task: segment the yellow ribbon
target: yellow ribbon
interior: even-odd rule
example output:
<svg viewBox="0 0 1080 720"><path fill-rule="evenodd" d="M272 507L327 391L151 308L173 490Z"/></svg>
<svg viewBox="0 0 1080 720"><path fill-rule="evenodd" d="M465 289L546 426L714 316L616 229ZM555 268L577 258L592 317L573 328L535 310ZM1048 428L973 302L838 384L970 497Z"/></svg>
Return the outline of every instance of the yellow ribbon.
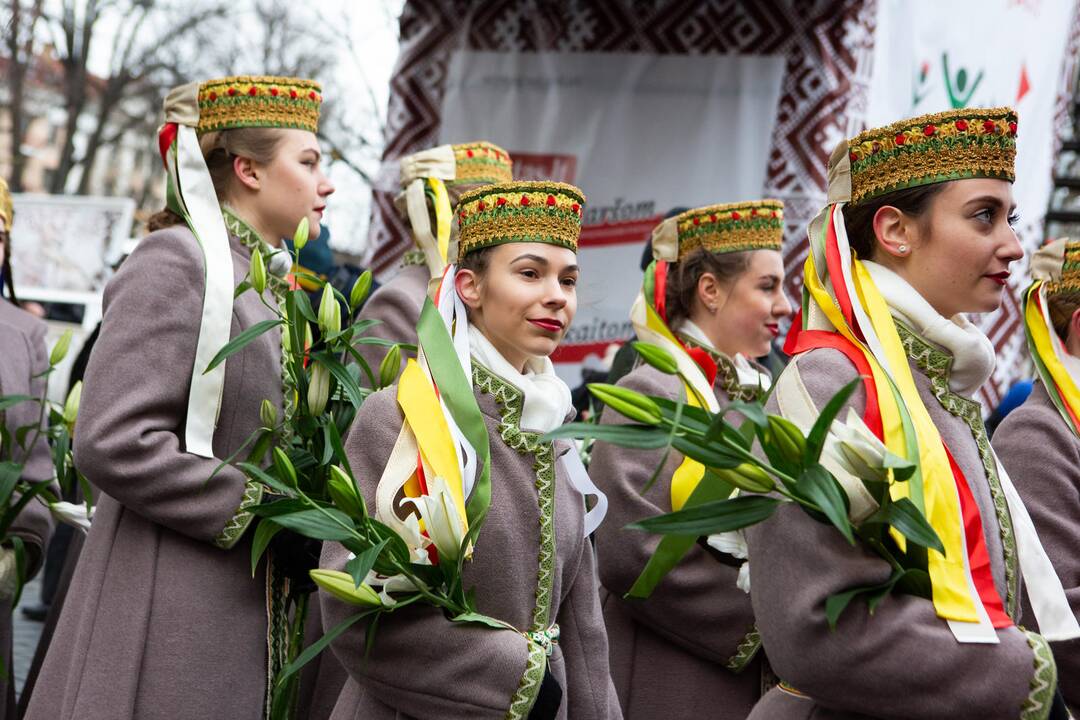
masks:
<svg viewBox="0 0 1080 720"><path fill-rule="evenodd" d="M438 251L444 264L448 261L449 243L451 231L452 210L449 198L444 182L440 178L430 177L426 181L434 194L434 206L436 217L436 235Z"/></svg>
<svg viewBox="0 0 1080 720"><path fill-rule="evenodd" d="M1059 393L1062 401L1074 412L1080 411L1080 391L1068 370L1061 361L1056 348L1059 342L1047 312L1045 285L1042 281L1037 281L1028 291L1028 299L1025 309L1025 320L1036 354L1049 374ZM1074 421L1066 416L1065 421L1072 427ZM1053 398L1054 388L1048 387L1047 391ZM1037 296L1041 303L1035 302ZM1073 430L1080 431L1080 427Z"/></svg>

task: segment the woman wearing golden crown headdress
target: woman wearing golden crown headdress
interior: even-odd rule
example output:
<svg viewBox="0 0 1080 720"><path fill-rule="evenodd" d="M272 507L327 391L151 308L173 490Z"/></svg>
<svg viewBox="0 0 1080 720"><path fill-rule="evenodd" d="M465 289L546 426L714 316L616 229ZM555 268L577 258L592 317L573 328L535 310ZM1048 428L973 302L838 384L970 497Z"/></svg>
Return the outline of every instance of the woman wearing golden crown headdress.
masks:
<svg viewBox="0 0 1080 720"><path fill-rule="evenodd" d="M1033 282L1025 294L1024 311L1028 345L1038 376L1028 400L1004 419L994 436L994 447L1013 479L1038 531L1048 555L1064 585L1074 614L1080 615L1080 569L1076 551L1080 513L1080 337L1080 242L1061 239L1046 244L1035 253L1030 264ZM1052 643L1063 699L1074 714L1080 713L1080 645L1076 642ZM1025 603L1025 615L1031 609Z"/></svg>
<svg viewBox="0 0 1080 720"><path fill-rule="evenodd" d="M758 640L745 575L745 545L739 534L715 535L695 545L692 539L672 538L661 541L684 556L661 582L660 556L652 560L659 538L623 529L630 522L700 503L707 486L695 495L704 467L673 451L650 487L649 482L664 458L664 450L629 451L598 441L593 451L589 472L610 499L610 518L597 534L597 550L613 677L625 717L690 717L745 718L760 696L761 674ZM782 289L783 204L776 200L766 200L696 208L664 221L653 233L654 259L631 315L639 339L663 347L678 361L686 381L643 364L620 380L619 385L649 395L674 399L684 395L691 404L718 412L735 400L754 401L772 384L769 376L746 359L767 355L780 323L792 311ZM624 422L605 412L603 422Z"/></svg>
<svg viewBox="0 0 1080 720"><path fill-rule="evenodd" d="M440 544L432 562L454 561L467 528L482 522L463 571L463 586L474 589L478 610L518 629L499 629L451 622L436 608L417 604L381 617L370 656L365 656L365 630L356 624L331 646L351 676L332 717L370 720L416 718L572 718L576 720L621 717L608 672L607 646L588 535L601 519L607 502L601 497L587 514L583 495L596 493L570 444L543 440L543 434L561 425L571 413L570 392L548 360L575 315L578 271L576 251L584 197L576 187L551 181L493 184L464 194L456 210L460 225L459 266L450 265L418 324L420 359L410 360L396 385L368 397L357 416L345 447L349 461L375 517L404 534L417 525L409 509L418 494L442 496L455 505L453 542ZM323 593L324 628L331 628L353 613L353 608ZM450 426L461 429L452 458L441 458L429 440ZM322 566L342 570L350 556L341 544L325 544ZM448 393L456 387L472 388L456 400ZM447 411L431 390L442 392Z"/></svg>
<svg viewBox="0 0 1080 720"><path fill-rule="evenodd" d="M15 294L10 261L10 234L14 215L12 199L5 181L0 178L0 339L0 396L26 395L36 398L42 397L45 381L42 373L48 369L45 322L19 308ZM6 408L0 415L0 425L11 442L0 441L0 461L16 462L23 466L19 480L35 483L48 482L55 476L49 446L43 436L28 452L17 446L15 440L18 428L37 426L40 415L38 403L26 401ZM12 601L17 582L17 565L15 549L0 546L0 652L6 669L0 677L0 718L15 718L14 685L7 680L12 677ZM23 570L23 581L29 580L41 568L51 526L50 515L43 504L35 501L28 504L19 514L11 527L11 535L22 538L26 552L26 566Z"/></svg>
<svg viewBox="0 0 1080 720"><path fill-rule="evenodd" d="M416 344L416 326L424 300L428 295L430 285L438 280L456 252L458 226L453 208L463 193L480 186L512 181L512 160L505 150L485 140L467 143L438 146L403 157L400 161L400 182L402 189L395 202L410 229L416 247L406 253L397 274L373 293L360 312L360 320L378 320L379 324L369 328L368 336L394 342ZM387 351L386 345L360 344L358 349L373 371L377 371Z"/></svg>
<svg viewBox="0 0 1080 720"><path fill-rule="evenodd" d="M862 422L891 452L919 465L908 480L872 485L823 459L846 492L853 523L873 522L883 492L921 513L940 538L944 553L903 543L904 523L894 513L884 545L894 564L792 506L784 505L767 521L747 531L754 614L770 664L781 682L757 704L751 718L1058 718L1057 670L1046 640L1078 637L1080 631L1023 505L989 445L975 393L992 371L995 358L992 344L965 315L992 311L1001 303L1011 264L1023 255L1012 226L1016 115L1011 109L968 109L914 118L863 133L839 144L829 160L829 204L811 224L802 313L785 346L795 357L777 380L767 407L808 431L819 409L845 385L859 379L846 423ZM827 598L859 589L879 588L874 597L857 596L830 629ZM1043 635L1018 626L1021 577ZM899 572L918 583L901 583Z"/></svg>
<svg viewBox="0 0 1080 720"><path fill-rule="evenodd" d="M279 333L265 333L210 373L203 369L232 336L275 315L267 308L285 288L290 262L277 248L305 216L315 233L332 186L321 170L316 130L322 97L317 83L293 78L235 77L179 87L167 96L160 145L168 172L167 209L151 220L152 229L106 287L101 334L86 372L74 457L80 469L103 493L68 596L80 600L66 603L26 715L32 719L263 718L278 637L268 633L268 599L279 590L263 563L252 578L248 506L260 502L262 490L229 465L215 471L261 424L260 407L265 399L280 409L284 395ZM232 295L247 275L256 252L274 274L261 298L255 292ZM284 551L274 566L286 569Z"/></svg>

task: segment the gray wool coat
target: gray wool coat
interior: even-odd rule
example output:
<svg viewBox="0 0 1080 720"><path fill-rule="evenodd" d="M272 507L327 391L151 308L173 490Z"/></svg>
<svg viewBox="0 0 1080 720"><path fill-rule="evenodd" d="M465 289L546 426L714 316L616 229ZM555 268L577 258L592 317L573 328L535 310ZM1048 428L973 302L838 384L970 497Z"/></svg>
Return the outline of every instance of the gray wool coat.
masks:
<svg viewBox="0 0 1080 720"><path fill-rule="evenodd" d="M267 671L267 627L265 563L252 578L249 533L243 533L252 517L241 509L260 495L232 465L209 479L221 460L237 450L260 424L259 409L264 398L281 408L280 333L268 332L227 360L221 410L213 444L216 458L202 458L184 451L183 432L202 304L202 255L189 229L177 226L148 234L106 287L101 333L87 369L74 449L79 470L103 493L27 713L28 720L174 720L216 718L256 720L262 717ZM273 315L252 291L233 301L232 335ZM248 250L233 236L234 283L243 281L250 263Z"/></svg>
<svg viewBox="0 0 1080 720"><path fill-rule="evenodd" d="M883 583L890 575L890 566L872 551L848 544L838 532L791 505L783 505L770 519L748 530L752 604L769 662L783 684L769 691L751 713L752 720L858 720L888 718L1015 720L1046 719L1056 676L1045 639L1014 626L996 631L1000 644L960 644L928 600L910 595L888 595L870 616L863 601L855 601L840 617L835 632L829 629L824 608L827 596L847 589ZM1020 591L1015 548L1008 511L995 509L998 476L983 469L988 447L979 404L947 390L951 356L900 328L916 385L934 423L970 485L980 511L995 586L1015 622L1019 620L1016 608ZM833 349L815 349L798 356L785 372L797 367L807 390L818 409L859 373L843 354ZM861 415L865 406L865 393L861 384L849 402ZM775 394L766 405L769 412L779 412Z"/></svg>
<svg viewBox="0 0 1080 720"><path fill-rule="evenodd" d="M1026 506L1045 549L1061 581L1073 612L1080 617L1080 558L1076 552L1080 537L1080 441L1061 417L1041 381L1036 383L1028 400L1005 418L994 435L994 446L1002 463L1009 474ZM1051 643L1058 667L1060 688L1067 704L1075 715L1080 713L1080 639ZM1027 621L1033 629L1038 629L1034 617L1028 614Z"/></svg>
<svg viewBox="0 0 1080 720"><path fill-rule="evenodd" d="M713 718L743 720L760 696L761 666L750 596L735 585L741 561L696 545L646 600L624 598L660 542L660 536L625 529L627 523L671 511L670 480L684 456L672 450L652 488L641 492L663 459L664 450L632 450L600 442L594 446L589 473L610 501L607 519L595 533L604 617L608 632L612 675L624 715L628 720L656 718ZM642 364L620 380L618 385L644 394L674 399L683 392L679 379ZM721 371L713 388L721 407L730 403ZM624 424L628 420L607 408L600 419L603 424Z"/></svg>
<svg viewBox="0 0 1080 720"><path fill-rule="evenodd" d="M359 312L359 320L379 320L379 324L370 328L364 335L402 343L417 344L416 326L427 294L430 277L427 265L413 265L402 266L397 274L374 292ZM363 344L357 346L362 357L366 360L377 378L380 365L389 348L381 345Z"/></svg>
<svg viewBox="0 0 1080 720"><path fill-rule="evenodd" d="M567 444L542 443L537 435L519 432L521 394L478 366L474 366L475 393L490 436L492 501L471 560L465 564L464 586L475 588L478 610L525 631L557 622L562 633L547 666L564 691L559 719L602 720L621 717L608 669L608 650L600 608L592 549L583 534L584 500L570 485L559 462L551 472L555 454L570 451ZM544 666L521 633L449 622L437 608L418 604L382 617L369 658L364 659L365 633L363 623L352 626L331 647L351 676L332 715L333 720L457 720L526 718L535 699ZM395 386L371 395L362 406L347 441L346 452L370 508L374 506L376 487L402 424ZM353 614L354 609L324 593L320 595L326 631ZM342 570L349 553L338 543L325 543L321 567ZM555 543L553 556L542 553L543 539Z"/></svg>
<svg viewBox="0 0 1080 720"><path fill-rule="evenodd" d="M49 367L45 342L46 324L0 297L0 396L27 395L40 398L43 394L46 379L38 376ZM11 526L11 533L25 542L27 565L27 577L33 577L41 567L45 548L52 526L50 514L43 504L35 500L27 504ZM49 482L55 477L47 439L43 436L27 450L15 444L0 449L0 460L10 460L24 465L20 479L30 483ZM9 601L0 604L0 647L7 670L0 679L0 693L4 694L0 707L0 720L15 717L14 690L7 682L12 666L12 607ZM37 425L41 406L35 402L25 401L0 412L0 421L14 440L18 428Z"/></svg>

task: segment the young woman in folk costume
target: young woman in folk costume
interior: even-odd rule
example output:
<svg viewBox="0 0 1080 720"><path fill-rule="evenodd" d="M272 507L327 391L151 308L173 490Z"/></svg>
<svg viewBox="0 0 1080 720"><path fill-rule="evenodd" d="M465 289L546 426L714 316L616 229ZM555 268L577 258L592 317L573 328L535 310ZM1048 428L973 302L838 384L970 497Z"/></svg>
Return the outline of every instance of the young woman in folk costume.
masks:
<svg viewBox="0 0 1080 720"><path fill-rule="evenodd" d="M394 203L407 221L416 246L403 257L402 266L394 277L375 291L360 311L359 320L373 319L381 322L367 330L368 336L415 345L417 340L416 327L429 287L440 279L446 266L456 254L458 225L453 208L463 193L480 186L512 181L512 160L505 150L485 140L468 143L438 146L403 157L399 162L401 191ZM373 344L358 345L361 354L376 373L388 347Z"/></svg>
<svg viewBox="0 0 1080 720"><path fill-rule="evenodd" d="M1044 546L1066 590L1073 613L1080 616L1080 568L1076 553L1080 512L1080 389L1080 243L1060 238L1036 251L1031 262L1032 285L1026 290L1024 309L1028 344L1038 377L1031 394L1022 406L1008 415L994 434L994 446L1031 515ZM1060 687L1065 702L1074 714L1080 713L1080 644L1075 641L1051 643L1058 669ZM1030 605L1025 603L1025 620L1032 629L1039 629L1028 617Z"/></svg>
<svg viewBox="0 0 1080 720"><path fill-rule="evenodd" d="M365 630L358 623L331 646L351 675L332 718L441 718L571 718L578 720L621 717L609 675L607 647L588 535L602 518L606 501L600 496L587 514L583 494L596 492L570 443L543 441L543 434L561 425L571 414L570 390L555 374L549 359L576 312L577 246L584 197L576 187L551 181L494 184L465 194L456 209L460 226L459 265L448 267L432 305L426 306L419 323L420 361L410 361L397 384L366 399L345 444L348 459L375 516L406 534L418 532L410 498L445 488L457 509L456 534L483 522L464 567L463 587L474 589L479 611L514 626L514 630L451 622L436 608L415 604L381 617L369 656L365 656ZM323 593L324 628L331 628L355 610ZM350 556L342 545L326 543L321 566L342 570ZM451 444L451 454L439 453L438 437Z"/></svg>
<svg viewBox="0 0 1080 720"><path fill-rule="evenodd" d="M897 563L927 568L931 597L895 593L884 595L871 615L863 599L854 600L830 630L825 599L844 591L883 585L894 570L877 552L846 542L838 532L789 504L747 532L754 613L770 664L781 682L757 704L751 718L949 718L1040 719L1058 716L1057 671L1046 640L1080 635L1062 590L1020 499L989 445L974 394L991 373L995 359L992 345L964 314L991 311L1000 305L1011 263L1023 255L1012 228L1016 114L1009 108L970 108L905 120L840 143L829 160L829 204L811 224L802 312L785 345L794 358L776 382L767 408L808 430L820 409L846 384L862 378L848 406L874 434L895 454L919 463L916 475L886 487L892 498L908 497L937 532L946 552L906 550L894 531L888 546ZM824 461L847 492L852 522L861 523L874 513L878 501L861 481ZM1044 635L1018 626L1022 576Z"/></svg>
<svg viewBox="0 0 1080 720"><path fill-rule="evenodd" d="M27 712L28 719L263 718L270 681L280 666L279 602L292 577L307 572L287 562L289 545L280 544L252 578L248 507L261 501L262 490L230 465L214 471L260 427L260 406L266 399L279 409L293 392L283 386L279 332L266 333L211 372L203 370L230 338L258 322L276 317L268 307L286 287L289 257L277 248L305 216L315 233L332 186L322 172L316 132L322 96L316 82L284 77L234 77L177 87L166 97L160 146L168 172L167 209L151 219L151 229L106 288L101 333L86 373L74 454L81 472L103 492L70 592L81 601L66 603ZM253 252L262 254L273 275L261 299L254 291L232 296L249 271Z"/></svg>
<svg viewBox="0 0 1080 720"><path fill-rule="evenodd" d="M21 309L15 295L10 262L10 235L14 213L12 199L5 181L0 178L0 339L0 396L27 395L38 399L43 396L46 381L42 374L49 366L45 341L46 327L44 322ZM28 451L17 443L16 434L19 428L37 426L40 415L39 403L26 401L0 411L0 424L7 432L8 444L0 437L0 461L14 462L23 466L19 480L34 483L51 481L55 475L48 442L42 436ZM17 586L16 550L3 545L0 549L0 650L3 654L4 671L0 677L0 719L15 718L15 698L13 684L8 682L12 672L12 602ZM32 578L43 565L45 549L51 530L50 513L41 502L30 501L11 525L11 535L23 539L26 555L24 581Z"/></svg>
<svg viewBox="0 0 1080 720"><path fill-rule="evenodd" d="M703 539L697 546L679 537L663 541L667 546L684 541L686 554L645 600L643 588L658 561L649 562L661 538L623 529L630 522L686 507L701 478L703 467L673 451L664 463L664 449L633 451L598 442L593 451L589 472L611 501L608 522L597 532L597 551L612 674L626 718L689 717L745 718L761 694L761 661L744 567L745 547L737 533ZM687 382L642 363L617 384L648 395L671 398L685 396L689 403L718 412L733 400L756 400L772 384L769 376L746 359L767 355L781 320L792 312L782 288L783 205L777 200L765 200L692 209L666 220L652 233L654 258L631 314L639 339L662 346L677 359ZM604 423L627 422L610 411L601 418ZM648 483L663 461L664 465L652 486Z"/></svg>

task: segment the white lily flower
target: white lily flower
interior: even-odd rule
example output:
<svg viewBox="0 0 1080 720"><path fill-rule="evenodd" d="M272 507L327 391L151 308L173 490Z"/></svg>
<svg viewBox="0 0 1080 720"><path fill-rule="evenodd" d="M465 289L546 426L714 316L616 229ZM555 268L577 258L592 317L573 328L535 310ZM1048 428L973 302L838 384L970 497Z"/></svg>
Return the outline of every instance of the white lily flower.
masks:
<svg viewBox="0 0 1080 720"><path fill-rule="evenodd" d="M395 605L396 601L390 594L397 592L412 592L421 589L411 580L403 575L399 574L387 577L379 575L373 570L368 573L364 582L373 588L378 590L379 597L384 605L389 607Z"/></svg>
<svg viewBox="0 0 1080 720"><path fill-rule="evenodd" d="M737 559L744 560L739 569L736 585L746 593L750 592L749 564L748 559L748 549L744 532L739 530L737 531L712 534L707 537L706 541L709 546L720 552L725 553Z"/></svg>
<svg viewBox="0 0 1080 720"><path fill-rule="evenodd" d="M465 532L464 524L458 512L447 483L444 478L436 476L429 484L429 493L416 498L405 498L402 502L412 504L421 516L428 536L438 550L440 561L456 562L460 554Z"/></svg>
<svg viewBox="0 0 1080 720"><path fill-rule="evenodd" d="M56 519L81 530L85 533L89 532L91 526L92 512L88 513L87 508L85 504L76 504L64 501L60 501L48 504L50 511Z"/></svg>

